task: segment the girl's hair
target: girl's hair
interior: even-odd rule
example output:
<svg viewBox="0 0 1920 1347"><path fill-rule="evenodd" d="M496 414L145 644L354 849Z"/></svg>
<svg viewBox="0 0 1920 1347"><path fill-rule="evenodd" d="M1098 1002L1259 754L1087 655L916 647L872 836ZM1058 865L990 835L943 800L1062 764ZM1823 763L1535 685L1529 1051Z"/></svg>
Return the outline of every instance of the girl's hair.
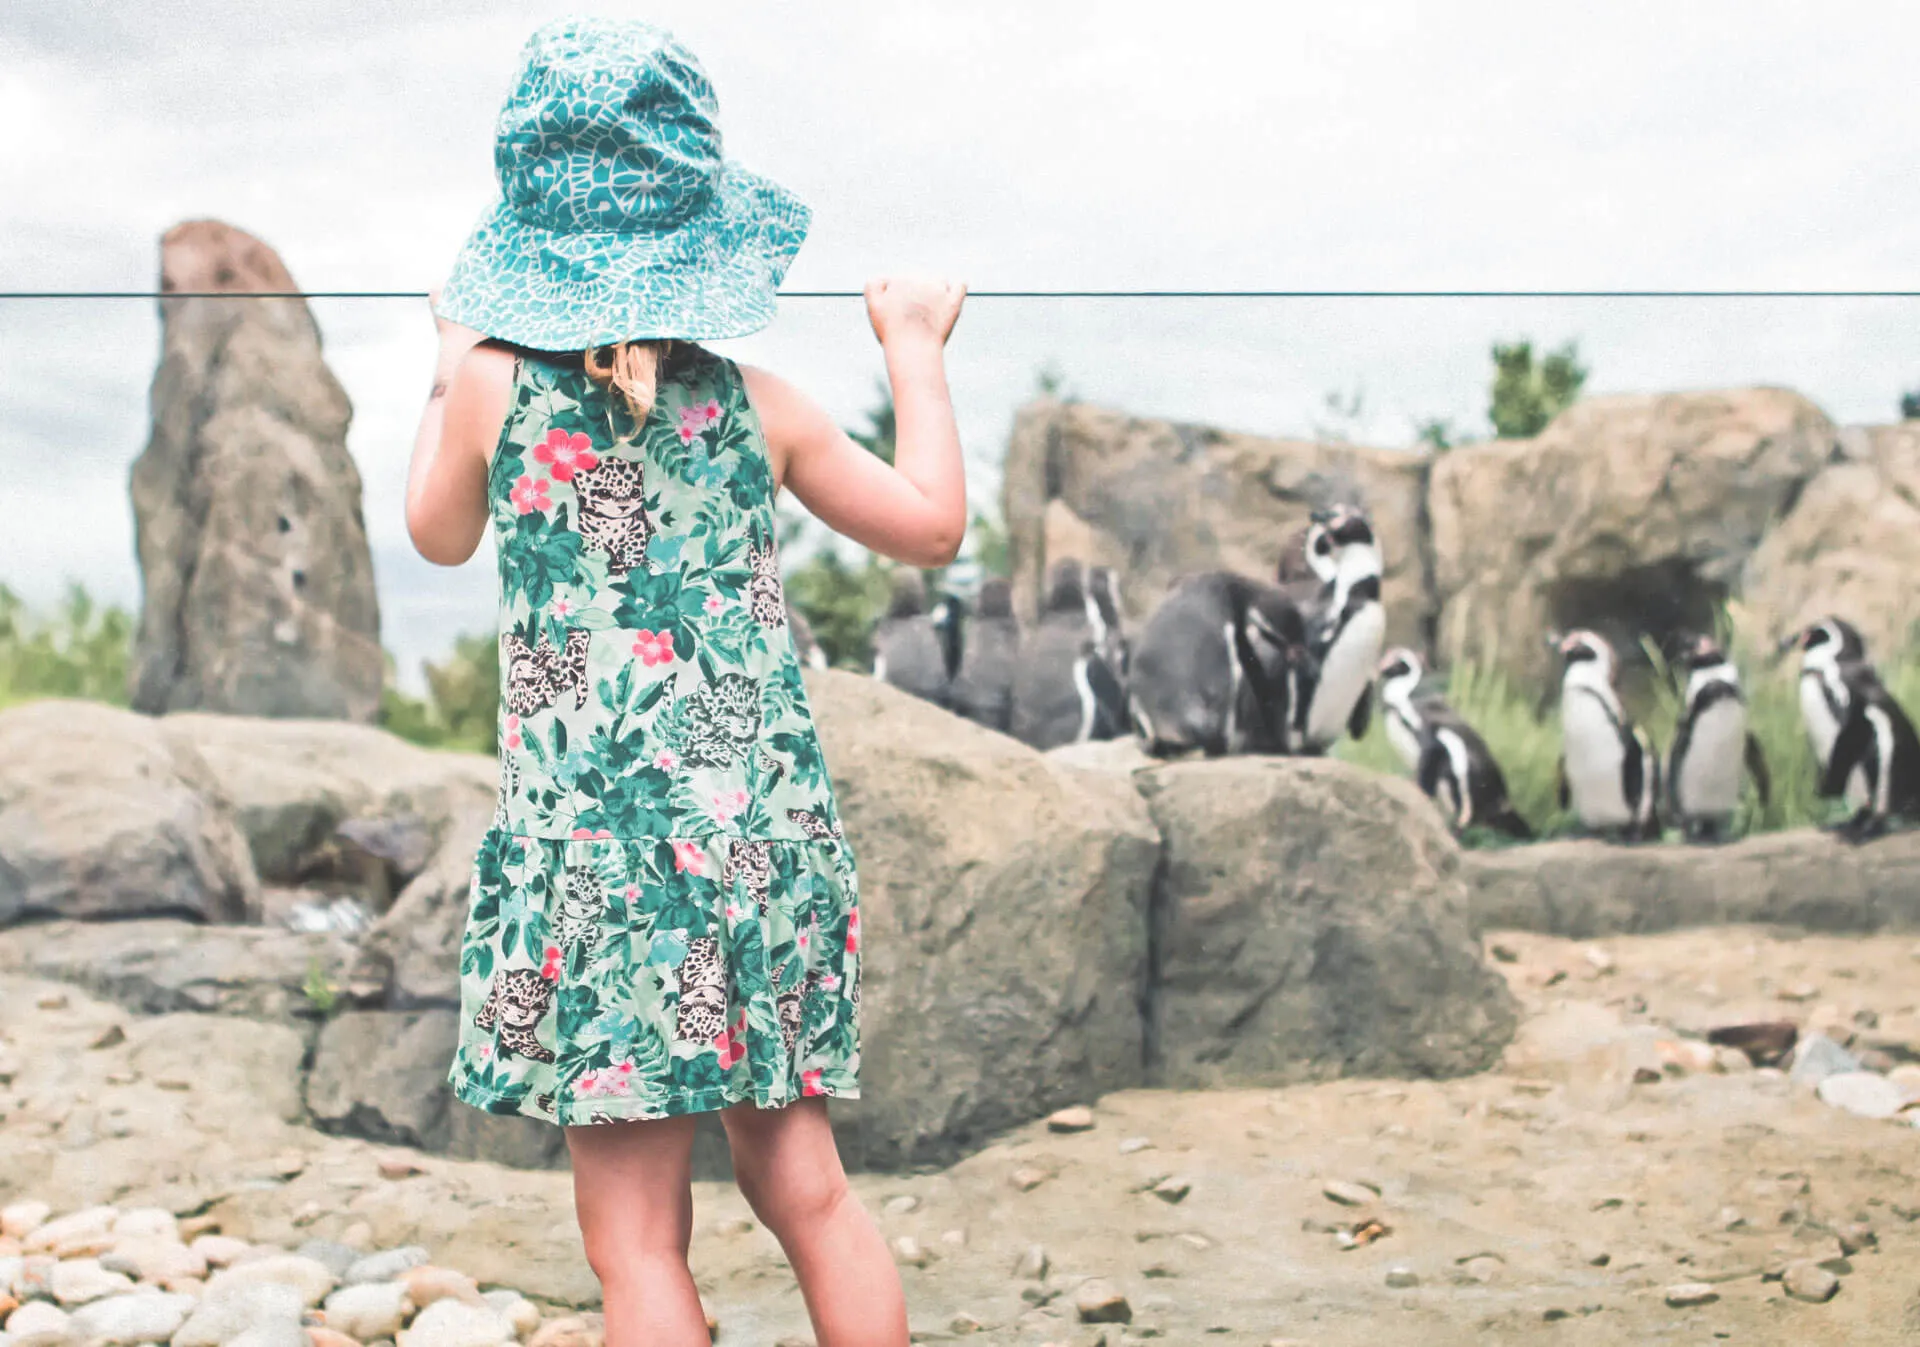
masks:
<svg viewBox="0 0 1920 1347"><path fill-rule="evenodd" d="M636 425L645 421L656 400L659 368L666 349L666 341L619 342L609 346L590 348L583 353L584 370L590 379L619 393Z"/></svg>

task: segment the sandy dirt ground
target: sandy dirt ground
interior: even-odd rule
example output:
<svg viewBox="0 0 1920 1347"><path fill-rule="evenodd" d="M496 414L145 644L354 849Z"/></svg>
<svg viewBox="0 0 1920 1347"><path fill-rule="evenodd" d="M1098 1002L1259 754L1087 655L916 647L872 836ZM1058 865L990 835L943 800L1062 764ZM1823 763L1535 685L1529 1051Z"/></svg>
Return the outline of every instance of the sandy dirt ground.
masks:
<svg viewBox="0 0 1920 1347"><path fill-rule="evenodd" d="M901 1257L916 1338L1006 1344L1347 1344L1920 1343L1920 1126L1843 1114L1776 1071L1660 1068L1656 1041L1754 1018L1822 1024L1893 1061L1920 1058L1920 945L1913 937L1799 938L1756 930L1723 929L1577 943L1517 934L1489 935L1485 946L1526 1007L1525 1025L1501 1072L1450 1082L1361 1081L1209 1093L1129 1091L1094 1101L1087 1130L1060 1134L1037 1122L939 1173L858 1176L855 1186ZM290 1246L318 1236L371 1248L418 1242L438 1261L554 1306L593 1304L595 1286L579 1254L568 1177L416 1154L413 1174L392 1149L304 1129L289 1085L305 1044L293 1028L189 1014L141 1019L66 986L0 979L0 1201L156 1203L218 1223L224 1233ZM807 1342L805 1316L778 1247L728 1185L697 1185L694 1267L725 1344ZM1824 1304L1793 1299L1770 1274L1798 1260L1835 1270L1840 1291ZM1126 1300L1127 1323L1082 1323L1076 1306L1096 1278ZM1669 1304L1682 1283L1700 1303Z"/></svg>

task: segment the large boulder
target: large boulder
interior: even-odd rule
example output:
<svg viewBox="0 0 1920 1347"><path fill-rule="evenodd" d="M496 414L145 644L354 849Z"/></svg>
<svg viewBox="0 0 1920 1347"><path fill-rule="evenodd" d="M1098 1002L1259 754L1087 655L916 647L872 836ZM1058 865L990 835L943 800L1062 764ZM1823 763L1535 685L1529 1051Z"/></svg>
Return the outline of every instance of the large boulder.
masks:
<svg viewBox="0 0 1920 1347"><path fill-rule="evenodd" d="M1486 1069L1495 1063L1516 1027L1516 1008L1504 981L1484 965L1472 934L1458 848L1431 805L1412 784L1331 760L1246 757L1176 763L1135 773L1166 844L1155 908L1155 980L1149 997L1151 1082L1173 1087L1273 1086L1349 1075L1447 1077Z"/></svg>
<svg viewBox="0 0 1920 1347"><path fill-rule="evenodd" d="M1780 637L1830 615L1842 616L1861 630L1874 658L1896 655L1917 637L1920 617L1920 535L1920 421L1895 425L1849 428L1838 436L1844 458L1813 477L1789 512L1748 559L1742 581L1742 598L1756 638L1768 648Z"/></svg>
<svg viewBox="0 0 1920 1347"><path fill-rule="evenodd" d="M1648 846L1624 847L1586 839L1467 853L1464 866L1476 931L1518 929L1581 939L1710 925L1775 924L1816 932L1858 934L1882 931L1920 931L1920 833L1906 832L1857 847L1812 829L1759 835L1724 847Z"/></svg>
<svg viewBox="0 0 1920 1347"><path fill-rule="evenodd" d="M948 1160L995 1131L1141 1081L1143 1046L1139 1005L1147 970L1147 908L1159 840L1143 802L1124 778L1060 765L1035 751L868 678L833 672L808 675L809 693L860 874L862 922L862 1100L835 1115L854 1161L875 1167Z"/></svg>
<svg viewBox="0 0 1920 1347"><path fill-rule="evenodd" d="M478 847L493 818L490 811L469 810L453 819L429 865L407 885L387 912L372 926L363 942L359 976L385 987L384 1002L390 1009L415 1010L460 1005L458 965Z"/></svg>
<svg viewBox="0 0 1920 1347"><path fill-rule="evenodd" d="M1432 471L1429 499L1441 662L1493 665L1522 680L1540 681L1550 660L1541 637L1551 628L1594 627L1631 655L1642 634L1658 640L1683 629L1712 630L1716 606L1733 592L1751 555L1835 452L1836 429L1806 398L1784 389L1758 388L1727 392L1599 397L1578 402L1532 440L1498 441L1456 449L1439 458Z"/></svg>
<svg viewBox="0 0 1920 1347"><path fill-rule="evenodd" d="M119 918L148 915L184 916L206 921L242 922L257 918L261 894L244 839L214 777L191 750L170 740L157 721L132 712L89 702L47 700L0 712L0 927L29 918Z"/></svg>
<svg viewBox="0 0 1920 1347"><path fill-rule="evenodd" d="M402 883L421 871L458 818L492 808L497 788L497 762L490 756L423 748L377 728L323 720L280 720L195 713L166 716L159 724L168 741L190 750L207 766L246 834L256 870L268 883L298 883L334 859L342 844L337 831L348 820L381 823L395 843L392 867Z"/></svg>
<svg viewBox="0 0 1920 1347"><path fill-rule="evenodd" d="M1029 621L1037 609L1043 573L1050 561L1067 555L1117 568L1124 603L1136 620L1151 612L1173 581L1185 573L1221 567L1271 576L1286 545L1316 507L1341 502L1366 506L1382 544L1389 641L1425 647L1433 617L1422 541L1427 458L1410 452L1260 437L1135 417L1080 404L1040 401L1020 411L1003 468L1003 499L1017 611Z"/></svg>
<svg viewBox="0 0 1920 1347"><path fill-rule="evenodd" d="M212 296L161 299L162 357L151 388L152 436L133 469L131 485L144 594L131 686L133 705L149 713L196 708L245 714L374 720L384 674L372 562L361 511L359 478L345 441L351 410L345 393L322 359L319 331L303 300L240 297L298 288L278 257L260 240L217 221L195 221L176 226L161 241L161 291Z"/></svg>

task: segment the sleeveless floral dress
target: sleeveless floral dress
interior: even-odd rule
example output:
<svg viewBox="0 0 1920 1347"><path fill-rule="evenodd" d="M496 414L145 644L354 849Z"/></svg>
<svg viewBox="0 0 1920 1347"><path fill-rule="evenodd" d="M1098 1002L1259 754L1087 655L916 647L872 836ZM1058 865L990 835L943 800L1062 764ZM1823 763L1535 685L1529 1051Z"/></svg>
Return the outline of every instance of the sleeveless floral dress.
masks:
<svg viewBox="0 0 1920 1347"><path fill-rule="evenodd" d="M461 1035L448 1078L458 1098L485 1111L573 1124L665 1117L747 1102L773 1108L805 1095L858 1097L859 922L854 858L844 837L788 630L775 550L774 485L760 426L733 363L690 344L673 343L661 364L656 405L642 426L585 374L579 358L522 352L488 487L500 573L500 788L496 816L479 849L460 955Z"/></svg>

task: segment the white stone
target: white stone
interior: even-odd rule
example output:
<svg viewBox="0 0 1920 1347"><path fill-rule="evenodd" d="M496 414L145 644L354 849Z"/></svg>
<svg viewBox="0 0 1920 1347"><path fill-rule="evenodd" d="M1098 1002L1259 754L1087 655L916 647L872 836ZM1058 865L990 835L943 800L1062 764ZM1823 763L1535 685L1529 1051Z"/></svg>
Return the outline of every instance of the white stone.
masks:
<svg viewBox="0 0 1920 1347"><path fill-rule="evenodd" d="M110 1234L113 1222L119 1214L118 1208L102 1205L83 1209L42 1223L29 1232L23 1239L24 1252L60 1251L62 1247L79 1242L104 1238Z"/></svg>
<svg viewBox="0 0 1920 1347"><path fill-rule="evenodd" d="M216 1294L211 1288L172 1339L169 1347L226 1347L248 1330L286 1325L299 1331L304 1304L297 1288L279 1282L229 1284Z"/></svg>
<svg viewBox="0 0 1920 1347"><path fill-rule="evenodd" d="M0 1209L0 1235L15 1238L22 1238L46 1221L51 1214L51 1206L44 1201L27 1200L12 1203Z"/></svg>
<svg viewBox="0 0 1920 1347"><path fill-rule="evenodd" d="M175 1240L179 1238L178 1223L173 1213L163 1208L146 1207L123 1210L111 1224L111 1233L118 1237L142 1237Z"/></svg>
<svg viewBox="0 0 1920 1347"><path fill-rule="evenodd" d="M407 1328L401 1331L396 1339L397 1347L499 1347L515 1339L514 1325L506 1316L486 1305L475 1305L449 1297L436 1301L421 1311Z"/></svg>
<svg viewBox="0 0 1920 1347"><path fill-rule="evenodd" d="M1866 1118L1892 1118L1906 1103L1905 1093L1899 1085L1881 1075L1864 1071L1851 1071L1828 1075L1819 1081L1817 1091L1823 1103Z"/></svg>
<svg viewBox="0 0 1920 1347"><path fill-rule="evenodd" d="M1859 1071L1859 1062L1830 1038L1820 1033L1811 1033L1801 1038L1795 1048L1789 1078L1797 1084L1812 1087L1831 1074Z"/></svg>
<svg viewBox="0 0 1920 1347"><path fill-rule="evenodd" d="M292 1286L298 1289L306 1306L317 1306L335 1286L336 1280L331 1270L317 1260L293 1254L279 1253L232 1264L209 1279L207 1290L209 1296L216 1295L227 1286L268 1282Z"/></svg>
<svg viewBox="0 0 1920 1347"><path fill-rule="evenodd" d="M509 1289L500 1289L483 1293L483 1300L497 1312L505 1316L513 1326L516 1336L524 1342L540 1327L541 1314L537 1306L520 1293Z"/></svg>
<svg viewBox="0 0 1920 1347"><path fill-rule="evenodd" d="M1907 1062L1897 1065L1887 1073L1887 1078L1900 1087L1908 1102L1920 1102L1920 1063Z"/></svg>
<svg viewBox="0 0 1920 1347"><path fill-rule="evenodd" d="M96 1300L80 1308L71 1316L74 1335L87 1347L134 1347L138 1344L168 1341L182 1325L196 1304L193 1296L144 1291Z"/></svg>
<svg viewBox="0 0 1920 1347"><path fill-rule="evenodd" d="M50 1285L55 1300L64 1306L79 1305L102 1297L133 1289L133 1281L123 1274L105 1270L95 1258L77 1258L60 1261L52 1270Z"/></svg>
<svg viewBox="0 0 1920 1347"><path fill-rule="evenodd" d="M5 1321L5 1330L12 1339L15 1347L66 1347L74 1341L70 1315L47 1301L33 1300L20 1305Z"/></svg>
<svg viewBox="0 0 1920 1347"><path fill-rule="evenodd" d="M420 1246L405 1246L371 1253L358 1260L348 1268L344 1280L348 1284L394 1280L412 1268L428 1264L429 1252Z"/></svg>
<svg viewBox="0 0 1920 1347"><path fill-rule="evenodd" d="M202 1255L174 1239L158 1237L136 1237L121 1240L99 1260L104 1268L129 1275L143 1281L156 1282L185 1277L202 1278L207 1275L208 1263Z"/></svg>
<svg viewBox="0 0 1920 1347"><path fill-rule="evenodd" d="M345 1286L331 1293L324 1302L327 1326L362 1342L395 1337L415 1308L403 1284L389 1281L364 1283Z"/></svg>
<svg viewBox="0 0 1920 1347"><path fill-rule="evenodd" d="M247 1329L229 1341L224 1347L310 1347L309 1339L303 1327L298 1322L275 1321Z"/></svg>

